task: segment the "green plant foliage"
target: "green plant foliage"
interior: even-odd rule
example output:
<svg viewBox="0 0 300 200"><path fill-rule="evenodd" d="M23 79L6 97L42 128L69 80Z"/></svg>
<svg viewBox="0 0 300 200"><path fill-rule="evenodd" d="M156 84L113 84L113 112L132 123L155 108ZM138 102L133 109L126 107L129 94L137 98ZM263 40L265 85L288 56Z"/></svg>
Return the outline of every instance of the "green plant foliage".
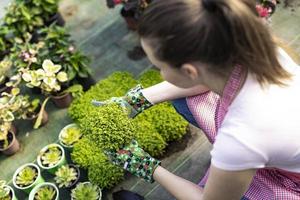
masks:
<svg viewBox="0 0 300 200"><path fill-rule="evenodd" d="M145 72L140 76L139 80L139 84L140 82L144 88L146 88L154 85L163 81L163 80L159 72L160 71L154 70L149 70Z"/></svg>
<svg viewBox="0 0 300 200"><path fill-rule="evenodd" d="M182 138L186 133L186 129L188 122L181 116L177 113L173 106L169 102L165 102L154 106L152 108L148 109L141 114L137 116L135 120L140 121L147 121L154 125L158 133L163 137L164 141L168 142L178 140ZM154 70L150 70L141 75L139 81L144 87L148 87L158 83L162 81L162 79L158 71Z"/></svg>
<svg viewBox="0 0 300 200"><path fill-rule="evenodd" d="M167 144L162 137L151 123L147 121L140 121L136 118L134 121L137 127L137 131L135 134L135 140L139 143L141 148L142 148L152 156L154 157L162 155Z"/></svg>
<svg viewBox="0 0 300 200"><path fill-rule="evenodd" d="M65 165L63 166L62 166L57 170L55 174L55 178L54 178L56 183L57 183L60 188L64 187L68 187L75 181L76 181L78 175L76 169L71 166Z"/></svg>
<svg viewBox="0 0 300 200"><path fill-rule="evenodd" d="M95 109L95 106L92 105L91 102L93 99L98 100L106 100L112 97L117 96L123 96L130 88L134 87L137 83L131 74L122 72L116 72L107 78L101 81L94 86L88 91L80 98L74 100L69 109L68 112L70 116L73 120L78 121L78 119L85 118L86 114Z"/></svg>
<svg viewBox="0 0 300 200"><path fill-rule="evenodd" d="M163 103L156 105L149 109L145 111L141 114L137 116L135 120L140 121L147 121L151 123L155 128L157 132L161 135L166 142L175 141L180 139L187 133L186 128L188 124L188 122L181 117L176 111L170 103L166 102L167 103Z"/></svg>
<svg viewBox="0 0 300 200"><path fill-rule="evenodd" d="M20 171L18 175L17 176L16 180L16 184L21 187L25 187L31 185L35 180L38 175L37 170L34 168L30 166L28 166L26 167Z"/></svg>
<svg viewBox="0 0 300 200"><path fill-rule="evenodd" d="M93 86L90 90L83 94L81 98L74 100L68 111L70 117L78 123L82 130L84 136L79 142L74 145L74 149L72 155L72 161L89 170L89 180L94 183L106 188L112 187L121 179L122 175L113 170L121 170L108 163L106 156L102 153L104 149L110 149L117 150L133 138L135 138L146 152L153 156L158 156L162 155L167 144L167 142L180 139L186 132L187 122L178 114L170 103L163 103L155 106L143 112L133 119L129 119L122 109L112 103L106 106L96 107L91 104L92 100L104 101L113 97L118 97L122 96L130 89L140 83L146 88L162 81L162 79L158 72L154 70L150 70L142 75L137 82L130 73L117 72Z"/></svg>
<svg viewBox="0 0 300 200"><path fill-rule="evenodd" d="M119 105L113 104L103 106L99 107L95 107L83 118L79 120L79 125L80 123L82 133L87 136L90 140L94 141L96 145L105 150L117 150L121 148L124 144L128 144L133 138L134 134L136 131L133 124L131 119L129 119L127 115Z"/></svg>
<svg viewBox="0 0 300 200"><path fill-rule="evenodd" d="M34 197L34 200L53 200L57 194L56 195L56 191L53 187L49 186L44 186L40 188L37 192Z"/></svg>
<svg viewBox="0 0 300 200"><path fill-rule="evenodd" d="M90 166L97 163L103 163L109 160L107 158L101 149L92 141L85 137L84 137L81 139L75 144L72 152L71 155L72 160L81 167L85 169L86 169Z"/></svg>
<svg viewBox="0 0 300 200"><path fill-rule="evenodd" d="M75 200L97 200L99 199L99 195L100 191L99 187L90 183L79 183L76 187L76 188L72 190L71 197Z"/></svg>
<svg viewBox="0 0 300 200"><path fill-rule="evenodd" d="M111 188L121 181L124 177L124 170L116 166L109 162L104 162L106 163L101 163L94 165L90 166L88 170L88 175L89 181L93 183L94 184L98 185L102 188L107 188L107 189Z"/></svg>

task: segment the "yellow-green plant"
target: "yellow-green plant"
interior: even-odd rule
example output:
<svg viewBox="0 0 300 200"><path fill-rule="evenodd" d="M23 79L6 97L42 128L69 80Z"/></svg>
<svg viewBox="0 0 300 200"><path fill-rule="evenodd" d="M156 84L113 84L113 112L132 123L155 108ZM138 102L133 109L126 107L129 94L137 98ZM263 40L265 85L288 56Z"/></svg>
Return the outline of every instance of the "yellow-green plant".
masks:
<svg viewBox="0 0 300 200"><path fill-rule="evenodd" d="M10 197L10 189L6 186L6 182L2 180L0 182L0 200L8 200L12 199Z"/></svg>
<svg viewBox="0 0 300 200"><path fill-rule="evenodd" d="M76 181L78 175L76 169L74 167L67 165L63 165L57 170L55 174L55 178L54 178L56 183L57 183L60 188L64 187L68 187L75 181Z"/></svg>
<svg viewBox="0 0 300 200"><path fill-rule="evenodd" d="M79 128L77 127L71 127L66 130L66 131L61 134L61 140L64 144L68 146L72 146L74 143L78 142L82 135Z"/></svg>
<svg viewBox="0 0 300 200"><path fill-rule="evenodd" d="M102 193L101 192L98 186L94 185L90 183L79 183L76 187L76 188L72 190L71 195L71 197L75 200L98 200L101 196L98 195Z"/></svg>
<svg viewBox="0 0 300 200"><path fill-rule="evenodd" d="M34 182L38 175L38 174L37 170L30 166L27 166L19 172L16 178L16 184L21 187L25 187L30 185Z"/></svg>
<svg viewBox="0 0 300 200"><path fill-rule="evenodd" d="M41 153L40 158L41 156L41 161L44 166L50 167L54 166L60 161L62 157L62 153L60 149L56 146L52 145L49 145L47 150L46 151Z"/></svg>
<svg viewBox="0 0 300 200"><path fill-rule="evenodd" d="M39 188L34 197L34 200L53 200L57 194L56 195L56 191L53 187L49 186L44 186L40 188Z"/></svg>

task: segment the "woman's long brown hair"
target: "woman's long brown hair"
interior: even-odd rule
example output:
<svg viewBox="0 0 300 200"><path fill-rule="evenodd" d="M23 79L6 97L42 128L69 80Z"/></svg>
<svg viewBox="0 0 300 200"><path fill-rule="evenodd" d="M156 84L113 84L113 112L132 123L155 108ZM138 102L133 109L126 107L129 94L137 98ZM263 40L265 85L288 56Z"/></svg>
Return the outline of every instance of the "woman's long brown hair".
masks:
<svg viewBox="0 0 300 200"><path fill-rule="evenodd" d="M291 76L280 64L277 57L276 45L267 27L258 16L255 7L255 1L251 0L154 0L146 11L140 22L139 33L142 38L150 39L155 50L157 58L170 64L171 66L178 67L185 63L192 62L201 62L209 65L212 72L220 75L228 74L234 65L241 65L255 75L257 79L262 85L266 83L271 84L285 85L285 80L289 79Z"/></svg>

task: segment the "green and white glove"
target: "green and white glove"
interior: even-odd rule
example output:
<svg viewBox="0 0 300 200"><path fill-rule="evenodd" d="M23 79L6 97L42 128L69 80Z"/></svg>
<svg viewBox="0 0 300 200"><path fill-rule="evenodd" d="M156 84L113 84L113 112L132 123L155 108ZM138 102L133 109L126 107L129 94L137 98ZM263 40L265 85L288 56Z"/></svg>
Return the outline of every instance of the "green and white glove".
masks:
<svg viewBox="0 0 300 200"><path fill-rule="evenodd" d="M114 164L121 167L137 177L141 178L150 183L154 183L153 174L155 170L161 163L159 160L157 160L149 155L149 154L139 147L137 141L133 140L130 144L121 149L116 152L106 152L106 154Z"/></svg>
<svg viewBox="0 0 300 200"><path fill-rule="evenodd" d="M92 104L96 106L100 106L111 103L116 103L123 107L128 113L129 111L129 117L133 118L140 113L154 105L152 103L147 100L144 96L142 92L143 87L141 85L137 85L137 86L131 89L127 92L125 96L121 97L113 97L109 100L103 101L92 100Z"/></svg>

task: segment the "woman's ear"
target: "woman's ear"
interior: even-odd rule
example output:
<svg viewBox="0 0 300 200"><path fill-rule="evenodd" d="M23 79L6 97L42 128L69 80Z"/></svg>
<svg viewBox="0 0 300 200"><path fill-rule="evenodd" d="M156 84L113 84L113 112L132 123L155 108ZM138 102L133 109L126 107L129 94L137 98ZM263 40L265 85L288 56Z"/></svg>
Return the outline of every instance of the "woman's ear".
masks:
<svg viewBox="0 0 300 200"><path fill-rule="evenodd" d="M180 69L180 70L183 74L184 75L188 77L192 80L196 80L199 76L199 72L196 66L192 64L183 64Z"/></svg>

